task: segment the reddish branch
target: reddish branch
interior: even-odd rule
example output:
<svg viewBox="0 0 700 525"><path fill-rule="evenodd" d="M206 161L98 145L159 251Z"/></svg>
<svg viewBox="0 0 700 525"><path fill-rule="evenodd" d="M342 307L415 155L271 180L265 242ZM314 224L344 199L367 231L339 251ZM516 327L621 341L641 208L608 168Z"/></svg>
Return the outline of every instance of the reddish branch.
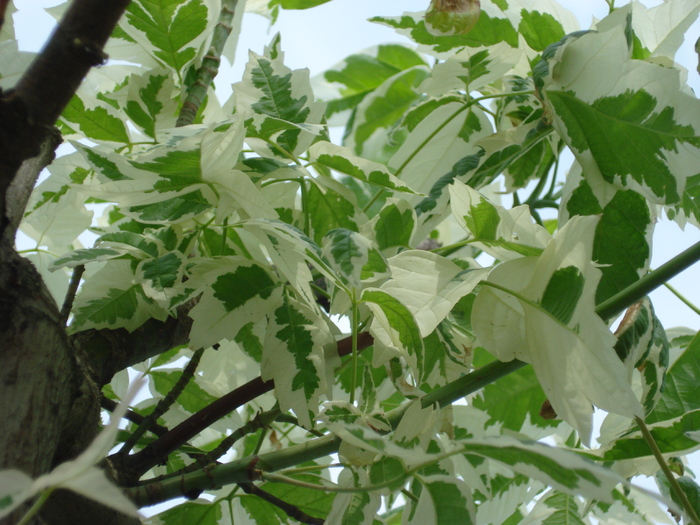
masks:
<svg viewBox="0 0 700 525"><path fill-rule="evenodd" d="M120 466L124 468L123 472L132 484L135 484L140 476L154 466L166 460L168 455L215 422L229 414L240 407L274 388L274 381L264 381L258 377L225 395L190 417L139 452L125 458ZM358 334L358 350L363 350L373 344L373 338L368 332ZM351 343L351 336L338 342L338 352L340 356L348 355L352 352Z"/></svg>

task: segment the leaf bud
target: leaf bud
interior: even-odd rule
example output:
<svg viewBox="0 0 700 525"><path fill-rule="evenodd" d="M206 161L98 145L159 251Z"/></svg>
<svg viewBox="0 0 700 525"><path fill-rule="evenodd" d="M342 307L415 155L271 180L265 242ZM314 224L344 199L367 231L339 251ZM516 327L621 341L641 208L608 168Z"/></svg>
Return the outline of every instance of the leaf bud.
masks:
<svg viewBox="0 0 700 525"><path fill-rule="evenodd" d="M430 5L425 15L425 23L427 31L434 36L443 36L450 35L465 34L472 30L478 20L480 13L480 0L431 0Z"/></svg>

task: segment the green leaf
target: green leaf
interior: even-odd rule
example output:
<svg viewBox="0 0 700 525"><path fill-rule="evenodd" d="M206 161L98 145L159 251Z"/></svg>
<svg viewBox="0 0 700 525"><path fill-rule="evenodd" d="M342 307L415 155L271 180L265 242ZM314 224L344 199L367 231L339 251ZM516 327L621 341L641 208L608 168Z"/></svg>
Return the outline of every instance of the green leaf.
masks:
<svg viewBox="0 0 700 525"><path fill-rule="evenodd" d="M398 300L388 293L381 290L365 289L362 294L361 300L366 303L374 315L375 323L370 331L374 330L373 335L384 342L395 346L406 351L414 370L424 370L423 362L424 360L423 345L419 328L413 316L408 308ZM380 332L375 331L381 328Z"/></svg>
<svg viewBox="0 0 700 525"><path fill-rule="evenodd" d="M89 280L85 282L78 295L73 309L74 317L72 330L91 328L116 328L123 327L130 331L134 330L151 317L161 320L167 318L167 312L161 308L145 294L141 285L134 283L134 274L128 261L111 260Z"/></svg>
<svg viewBox="0 0 700 525"><path fill-rule="evenodd" d="M143 273L143 278L150 281L151 286L157 290L161 291L167 288L172 288L180 279L182 272L183 261L180 255L176 252L171 252L151 260L144 261L140 268Z"/></svg>
<svg viewBox="0 0 700 525"><path fill-rule="evenodd" d="M73 268L77 266L92 262L107 260L120 257L127 253L127 250L118 250L107 248L93 248L91 249L83 249L70 252L54 260L51 266L51 270L54 271L62 267Z"/></svg>
<svg viewBox="0 0 700 525"><path fill-rule="evenodd" d="M574 452L533 442L521 442L509 437L500 436L491 438L477 439L467 439L462 442L466 454L475 455L502 463L515 472L543 482L569 495L578 495L611 503L613 488L622 481L619 475L580 456Z"/></svg>
<svg viewBox="0 0 700 525"><path fill-rule="evenodd" d="M344 142L354 153L377 160L383 161L385 156L377 154L381 149L388 138L391 130L420 95L418 87L429 76L426 66L420 65L402 71L387 79L370 94L363 99L356 108L351 127Z"/></svg>
<svg viewBox="0 0 700 525"><path fill-rule="evenodd" d="M655 224L654 213L647 201L642 195L633 190L617 191L602 208L586 179L581 178L575 187L576 175L579 171L575 171L571 186L575 188L565 197L566 211L559 220L563 223L568 216L576 214L583 215L603 215L597 226L593 252L593 258L600 264L603 275L597 291L596 302L598 304L618 293L635 282L648 271L650 262L652 237Z"/></svg>
<svg viewBox="0 0 700 525"><path fill-rule="evenodd" d="M449 188L451 209L457 223L470 233L470 240L474 245L500 260L506 260L521 256L532 256L541 254L550 239L549 233L541 226L534 222L526 205L515 207L509 210L493 204L477 191L459 181L455 181Z"/></svg>
<svg viewBox="0 0 700 525"><path fill-rule="evenodd" d="M312 162L320 164L341 173L345 174L369 184L399 192L415 193L410 187L395 177L387 167L379 163L373 162L356 156L351 153L350 149L335 145L329 142L322 141L315 144L309 150Z"/></svg>
<svg viewBox="0 0 700 525"><path fill-rule="evenodd" d="M643 411L627 380L627 371L613 350L615 338L594 310L594 295L601 273L590 260L597 217L573 217L557 234L547 246L541 256L514 259L498 265L489 275L489 281L498 284L499 289L483 285L473 305L472 322L475 334L482 345L502 361L509 361L515 358L531 363L542 387L556 413L579 431L584 442L590 440L592 409L591 403L608 411L630 417L634 415L642 417ZM557 270L575 267L577 272L567 270L563 276L574 283L574 296L580 297L574 308L567 302L574 298L567 293L567 301L556 307L563 319L570 318L567 325L535 301L540 301ZM578 271L583 278L583 290L581 291ZM552 298L550 305L557 304Z"/></svg>
<svg viewBox="0 0 700 525"><path fill-rule="evenodd" d="M181 2L174 2L170 0L137 0L131 2L120 27L132 38L142 45L157 59L174 70L177 76L181 78L185 69L196 56L198 44L203 38L209 20L218 15L213 8L213 4L200 0L192 0Z"/></svg>
<svg viewBox="0 0 700 525"><path fill-rule="evenodd" d="M146 134L151 137L156 138L158 130L175 126L176 121L177 105L173 99L174 83L165 70L161 69L154 69L142 75L132 75L129 80L128 89L128 97L124 109L127 116Z"/></svg>
<svg viewBox="0 0 700 525"><path fill-rule="evenodd" d="M356 107L366 96L377 88L386 80L404 70L417 66L426 65L423 59L416 52L405 46L394 44L383 44L360 53L351 55L322 74L322 78L334 91L334 97L329 102L327 112L328 116Z"/></svg>
<svg viewBox="0 0 700 525"><path fill-rule="evenodd" d="M130 143L129 135L124 123L111 107L98 101L93 101L94 106L88 108L79 95L74 95L62 113L61 118L77 129L87 138L95 141Z"/></svg>
<svg viewBox="0 0 700 525"><path fill-rule="evenodd" d="M313 238L315 242L320 244L324 236L330 231L337 228L342 228L358 232L358 227L355 217L358 207L354 195L344 186L333 179L322 177L324 178L313 179L308 189L307 198L307 208L313 230Z"/></svg>
<svg viewBox="0 0 700 525"><path fill-rule="evenodd" d="M224 516L224 512L228 513L228 501L222 500L214 503L201 501L194 502L185 502L157 514L154 518L155 522L164 525L189 525L193 524L202 525L217 525Z"/></svg>
<svg viewBox="0 0 700 525"><path fill-rule="evenodd" d="M574 266L557 269L552 275L543 293L540 303L542 307L563 324L569 324L574 314L575 310L583 292L585 284L585 280L579 269Z"/></svg>
<svg viewBox="0 0 700 525"><path fill-rule="evenodd" d="M375 492L356 492L354 493L342 493L337 495L333 502L333 506L330 513L326 519L327 523L337 523L341 525L372 525L376 514L381 504L381 496ZM355 487L362 486L359 482L359 476L348 469L344 469L341 473L338 479L339 485L346 487Z"/></svg>
<svg viewBox="0 0 700 525"><path fill-rule="evenodd" d="M309 147L317 134L323 130L320 126L325 110L325 105L314 101L314 95L309 82L308 70L291 70L283 64L284 55L280 49L280 37L276 35L262 56L251 51L242 81L232 85L236 96L236 111L251 122L248 133L265 141L259 147L261 155L268 151L269 142L275 142L281 149L272 148L270 156L281 155L287 159L291 155L298 155ZM254 147L258 147L249 137L248 142Z"/></svg>
<svg viewBox="0 0 700 525"><path fill-rule="evenodd" d="M282 410L293 409L303 427L312 428L312 418L318 411L319 396L327 391L325 363L325 347L331 348L335 346L335 341L324 322L308 307L285 295L281 304L274 310L263 349L261 368L261 376L264 381L274 380L276 394Z"/></svg>
<svg viewBox="0 0 700 525"><path fill-rule="evenodd" d="M190 414L194 414L203 409L217 399L203 390L195 380L191 380L187 384L182 392L176 399L176 404ZM165 370L161 371L151 371L149 375L153 381L154 387L157 392L164 396L168 395L176 384L181 374L180 370L172 371Z"/></svg>
<svg viewBox="0 0 700 525"><path fill-rule="evenodd" d="M686 178L697 174L697 166L700 159L700 140L695 115L700 115L700 102L680 89L679 71L644 62L630 60L624 31L622 27L603 33L588 33L575 40L568 40L549 65L550 73L545 79L547 101L554 118L554 125L572 150L583 167L584 174L599 196L613 188L624 186L640 192L653 203L672 204L678 203L684 190ZM588 83L589 75L596 75L602 82ZM551 71L555 64L559 73L552 77ZM597 73L602 70L615 73L603 76ZM565 69L569 63L580 65L571 69ZM630 154L619 155L624 150Z"/></svg>
<svg viewBox="0 0 700 525"><path fill-rule="evenodd" d="M263 258L270 257L277 270L293 287L311 308L318 309L315 296L309 283L315 280L310 269L316 269L330 282L338 283L338 277L333 269L322 259L321 250L317 245L302 232L293 226L282 222L262 219L250 219L242 224L244 230L254 234L256 239L267 250L267 255L262 255Z"/></svg>
<svg viewBox="0 0 700 525"><path fill-rule="evenodd" d="M523 9L521 12L522 17L518 30L523 36L530 47L536 51L541 52L548 46L564 38L565 32L560 22L548 13L541 13L537 11L528 11Z"/></svg>
<svg viewBox="0 0 700 525"><path fill-rule="evenodd" d="M505 428L518 432L522 431L526 422L541 428L554 427L560 424L559 420L545 419L540 415L543 404L547 398L539 383L532 367L524 367L512 373L496 384L488 385L481 391L481 395L474 398L472 402L474 407L484 411L490 416L487 425L500 424Z"/></svg>
<svg viewBox="0 0 700 525"><path fill-rule="evenodd" d="M487 270L464 270L453 262L439 255L423 250L405 250L388 260L392 278L382 285L381 290L391 295L409 310L419 328L422 337L427 337L449 313L460 299L471 292L474 288L487 274Z"/></svg>
<svg viewBox="0 0 700 525"><path fill-rule="evenodd" d="M688 436L700 431L700 410L685 411L680 417L655 423L647 426L662 453L666 454L677 455L696 449L698 445L697 441ZM602 452L601 461L616 461L647 457L651 457L652 453L646 441L639 430L625 434L616 440L612 446Z"/></svg>
<svg viewBox="0 0 700 525"><path fill-rule="evenodd" d="M669 344L664 330L655 314L651 302L647 297L632 306L626 312L615 333L618 340L615 346L615 350L620 358L626 365L631 375L639 374L642 386L642 393L641 400L647 415L646 422L651 423L655 421L650 415L665 390L666 374L669 363Z"/></svg>
<svg viewBox="0 0 700 525"><path fill-rule="evenodd" d="M343 284L351 288L359 290L361 286L362 270L369 263L370 257L370 252L373 248L370 241L358 233L343 228L331 230L324 239L323 248L324 256L341 279Z"/></svg>
<svg viewBox="0 0 700 525"><path fill-rule="evenodd" d="M436 100L432 99L413 109L403 120L401 132L408 134L387 165L402 181L416 191L424 193L429 192L440 178L452 171L456 163L467 156L479 154L480 149L475 143L480 139L493 134L493 128L485 113L477 107L470 105L460 97L449 95Z"/></svg>
<svg viewBox="0 0 700 525"><path fill-rule="evenodd" d="M649 424L681 417L687 412L700 409L700 335L695 334L691 336L679 337L671 340L672 347L680 349L681 354L671 365L667 372L663 391L656 407L646 420Z"/></svg>
<svg viewBox="0 0 700 525"><path fill-rule="evenodd" d="M298 10L312 8L330 1L331 0L272 0L268 6L269 8L273 5L280 5L282 8L291 10L296 9Z"/></svg>
<svg viewBox="0 0 700 525"><path fill-rule="evenodd" d="M700 510L700 487L692 477L685 475L677 478L676 480L682 491L685 495L693 510L697 514ZM663 495L669 498L681 508L685 508L680 499L671 488L669 483L662 471L658 471L655 478L660 489Z"/></svg>
<svg viewBox="0 0 700 525"><path fill-rule="evenodd" d="M547 517L540 522L544 525L586 525L582 519L581 512L575 498L568 494L552 491L547 496L542 498L531 512L541 518Z"/></svg>
<svg viewBox="0 0 700 525"><path fill-rule="evenodd" d="M256 495L251 495L241 494L235 499L240 505L242 509L253 522L268 525L281 525L287 522L285 513L278 507L269 503Z"/></svg>
<svg viewBox="0 0 700 525"><path fill-rule="evenodd" d="M196 348L206 348L224 339L234 340L241 328L249 323L254 323L265 318L267 309L276 307L281 302L281 291L277 282L272 278L264 267L252 261L238 257L221 259L229 264L215 271L209 276L203 277L210 286L206 288L197 305L188 314L193 320L190 336L190 344Z"/></svg>
<svg viewBox="0 0 700 525"><path fill-rule="evenodd" d="M429 96L440 96L452 91L472 91L482 89L486 86L501 79L510 72L520 59L522 52L504 43L499 43L478 51L469 48L465 49L437 64L433 67L430 78L425 81L421 87Z"/></svg>
<svg viewBox="0 0 700 525"><path fill-rule="evenodd" d="M457 523L471 525L476 524L475 510L470 488L465 482L454 477L438 475L431 475L421 479L423 489L420 494L418 504L411 503L411 506L415 505L415 510L411 509L414 518L409 520L405 523L415 524L436 525L446 523Z"/></svg>
<svg viewBox="0 0 700 525"><path fill-rule="evenodd" d="M408 202L401 200L395 200L390 202L382 208L373 227L376 241L380 250L395 247L409 247L416 222L416 216L415 212Z"/></svg>

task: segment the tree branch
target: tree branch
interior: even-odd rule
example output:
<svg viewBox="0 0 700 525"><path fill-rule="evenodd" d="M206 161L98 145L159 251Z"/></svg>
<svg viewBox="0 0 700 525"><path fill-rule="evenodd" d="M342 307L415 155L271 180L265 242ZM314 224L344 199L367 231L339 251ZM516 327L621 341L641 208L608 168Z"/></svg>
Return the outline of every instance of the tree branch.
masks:
<svg viewBox="0 0 700 525"><path fill-rule="evenodd" d="M211 45L197 72L195 80L188 90L186 99L183 103L176 125L178 127L192 124L206 96L213 79L217 76L224 46L232 30L231 26L238 0L222 0L222 6L219 21L214 30Z"/></svg>
<svg viewBox="0 0 700 525"><path fill-rule="evenodd" d="M23 162L30 158L39 156L47 135L91 68L105 62L103 48L130 0L114 0L107 2L100 0L74 0L43 50L35 59L13 90L3 93L0 99L0 207L0 229L4 230L8 223L6 205L6 198L9 187Z"/></svg>
<svg viewBox="0 0 700 525"><path fill-rule="evenodd" d="M83 274L85 270L85 265L78 265L73 270L69 284L60 313L59 322L65 326L68 320L79 285Z"/></svg>
<svg viewBox="0 0 700 525"><path fill-rule="evenodd" d="M187 315L197 301L190 301L177 308L177 318L169 317L163 322L152 318L131 333L125 329L92 329L79 332L71 336L72 343L83 351L94 374L96 382L101 385L108 384L116 373L142 361L161 354L175 347L188 343L192 321Z"/></svg>
<svg viewBox="0 0 700 525"><path fill-rule="evenodd" d="M6 235L13 240L27 206L31 193L42 170L54 160L56 148L61 144L62 138L57 129L53 128L42 143L38 155L23 162L7 191L6 202L7 216L9 223Z"/></svg>
<svg viewBox="0 0 700 525"><path fill-rule="evenodd" d="M125 456L131 451L139 439L157 420L162 415L169 409L183 391L192 378L201 359L204 349L199 349L193 355L175 384L168 394L158 402L156 406L132 434L119 450L118 455Z"/></svg>
<svg viewBox="0 0 700 525"><path fill-rule="evenodd" d="M146 418L130 409L128 409L124 418L129 421L138 425L141 425ZM111 412L115 411L118 405L114 400L108 398L103 395L100 402L102 408ZM165 434L169 431L168 428L154 422L149 428L149 431L157 436L161 436Z"/></svg>
<svg viewBox="0 0 700 525"><path fill-rule="evenodd" d="M123 459L120 468L124 468L124 473L127 479L136 480L152 467L166 460L171 453L212 424L240 407L274 388L274 381L263 381L260 376L223 396L178 425L165 435L150 444L145 448L137 453ZM373 344L373 337L368 333L360 333L358 337L358 349L365 349ZM340 356L348 355L351 351L351 338L348 337L338 342L338 352Z"/></svg>

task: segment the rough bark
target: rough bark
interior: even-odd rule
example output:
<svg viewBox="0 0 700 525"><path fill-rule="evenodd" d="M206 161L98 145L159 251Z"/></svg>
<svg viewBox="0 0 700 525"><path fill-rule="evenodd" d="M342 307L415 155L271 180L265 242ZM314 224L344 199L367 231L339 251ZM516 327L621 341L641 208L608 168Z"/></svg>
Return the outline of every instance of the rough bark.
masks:
<svg viewBox="0 0 700 525"><path fill-rule="evenodd" d="M130 0L74 0L46 46L14 89L0 94L0 400L0 469L15 468L35 477L47 472L57 464L80 453L99 431L99 387L90 379L85 358L71 343L60 320L58 309L34 267L15 252L13 245L15 229L26 205L27 191L38 173L52 155L53 125L90 69L104 60L102 49ZM33 523L88 523L116 525L131 525L139 522L98 505L87 504L74 494L56 494ZM24 508L0 521L2 525L16 523ZM14 195L8 208L10 186Z"/></svg>
<svg viewBox="0 0 700 525"><path fill-rule="evenodd" d="M16 254L12 248L3 243L0 247L0 290L0 400L0 418L3 430L0 434L0 468L15 468L35 477L50 470L73 402L81 397L81 393L75 365L64 329L57 321L58 311L36 270L30 263ZM15 518L11 516L0 523L15 523Z"/></svg>
<svg viewBox="0 0 700 525"><path fill-rule="evenodd" d="M56 130L50 133L40 147L40 153L35 157L25 160L9 187L6 196L8 225L7 237L14 237L24 213L32 191L42 170L52 162L55 157L55 151L62 141L62 136Z"/></svg>

